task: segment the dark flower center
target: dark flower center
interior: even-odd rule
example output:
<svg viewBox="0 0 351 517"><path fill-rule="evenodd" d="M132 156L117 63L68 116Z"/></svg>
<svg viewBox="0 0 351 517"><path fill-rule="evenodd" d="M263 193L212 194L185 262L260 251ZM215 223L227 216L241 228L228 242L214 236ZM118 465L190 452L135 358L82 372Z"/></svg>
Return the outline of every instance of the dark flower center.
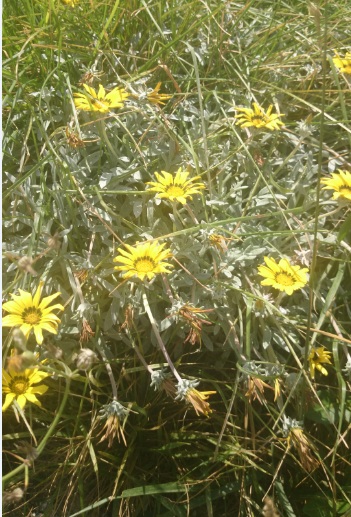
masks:
<svg viewBox="0 0 351 517"><path fill-rule="evenodd" d="M17 376L12 380L10 381L9 386L11 392L16 394L16 396L21 395L27 392L29 385L28 379L24 376Z"/></svg>
<svg viewBox="0 0 351 517"><path fill-rule="evenodd" d="M22 316L23 322L33 326L37 325L41 322L42 316L42 312L39 308L35 307L31 307L27 308L23 311Z"/></svg>

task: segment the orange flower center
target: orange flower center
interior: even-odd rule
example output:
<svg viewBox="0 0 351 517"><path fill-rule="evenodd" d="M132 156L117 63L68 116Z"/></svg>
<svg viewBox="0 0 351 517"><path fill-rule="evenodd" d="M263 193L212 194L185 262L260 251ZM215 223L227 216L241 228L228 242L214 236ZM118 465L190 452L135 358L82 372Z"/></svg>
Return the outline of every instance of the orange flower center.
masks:
<svg viewBox="0 0 351 517"><path fill-rule="evenodd" d="M24 323L34 326L39 324L40 323L42 318L42 314L41 310L35 307L29 307L24 310L22 314L22 318Z"/></svg>
<svg viewBox="0 0 351 517"><path fill-rule="evenodd" d="M146 273L154 271L156 265L154 261L149 257L142 257L138 259L137 259L134 264L135 270L139 273Z"/></svg>
<svg viewBox="0 0 351 517"><path fill-rule="evenodd" d="M17 376L9 383L9 387L11 392L16 394L16 396L24 394L28 390L29 384L28 380L26 377L22 376Z"/></svg>

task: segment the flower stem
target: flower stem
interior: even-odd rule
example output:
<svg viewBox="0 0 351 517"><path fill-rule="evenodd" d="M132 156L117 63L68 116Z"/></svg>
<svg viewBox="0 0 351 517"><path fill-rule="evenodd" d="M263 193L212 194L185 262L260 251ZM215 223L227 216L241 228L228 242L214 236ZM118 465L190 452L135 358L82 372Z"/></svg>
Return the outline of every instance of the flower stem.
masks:
<svg viewBox="0 0 351 517"><path fill-rule="evenodd" d="M181 378L176 369L169 355L163 342L157 326L157 324L152 314L148 301L145 291L144 291L142 296L143 300L144 307L149 318L153 331L155 335L160 348L173 374L179 382L181 382Z"/></svg>
<svg viewBox="0 0 351 517"><path fill-rule="evenodd" d="M131 334L128 329L126 332L131 343L132 348L133 348L137 355L140 361L148 372L151 374L152 374L153 370L146 362L138 346L135 342L131 335Z"/></svg>
<svg viewBox="0 0 351 517"><path fill-rule="evenodd" d="M196 217L193 211L188 204L185 204L185 208L189 214L195 224L199 224L199 222Z"/></svg>
<svg viewBox="0 0 351 517"><path fill-rule="evenodd" d="M111 366L108 360L104 351L100 345L99 340L96 340L96 347L103 360L110 382L113 396L113 400L118 401L118 395L116 383L113 374ZM98 333L98 329L97 328L96 333L97 334Z"/></svg>

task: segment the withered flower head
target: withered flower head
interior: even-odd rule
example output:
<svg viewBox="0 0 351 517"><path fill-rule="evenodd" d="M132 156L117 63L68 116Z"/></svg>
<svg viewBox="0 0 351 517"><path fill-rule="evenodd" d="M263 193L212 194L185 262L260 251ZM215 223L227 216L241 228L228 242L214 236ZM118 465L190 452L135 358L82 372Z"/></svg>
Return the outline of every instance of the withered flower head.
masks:
<svg viewBox="0 0 351 517"><path fill-rule="evenodd" d="M67 144L71 147L75 149L75 148L84 147L85 143L84 142L75 131L73 131L67 126L65 130L66 135L67 139Z"/></svg>
<svg viewBox="0 0 351 517"><path fill-rule="evenodd" d="M204 391L202 392L197 390L196 387L200 382L197 380L190 381L190 380L181 379L178 383L177 388L177 393L176 400L185 400L193 406L197 415L201 413L208 417L212 410L207 400L210 397L208 396L216 393L216 391Z"/></svg>
<svg viewBox="0 0 351 517"><path fill-rule="evenodd" d="M193 345L197 344L195 343L201 344L201 339L202 325L212 325L212 322L209 321L206 314L213 311L215 309L207 309L197 308L190 304L184 304L176 308L176 314L184 321L190 326L190 330L184 342L189 342Z"/></svg>
<svg viewBox="0 0 351 517"><path fill-rule="evenodd" d="M261 379L257 377L249 376L247 380L248 385L248 389L245 395L249 400L251 402L257 399L261 404L267 400L264 394L264 387L271 390L273 389L270 385L266 383Z"/></svg>
<svg viewBox="0 0 351 517"><path fill-rule="evenodd" d="M81 345L82 343L90 341L91 338L94 337L95 333L90 326L90 325L86 319L84 318L83 317L82 326L82 327L80 335L80 341Z"/></svg>
<svg viewBox="0 0 351 517"><path fill-rule="evenodd" d="M233 239L225 237L219 234L213 233L209 236L209 240L211 244L211 245L218 249L220 253L225 253L228 249L227 242L229 242L233 240Z"/></svg>
<svg viewBox="0 0 351 517"><path fill-rule="evenodd" d="M162 83L158 82L156 86L151 92L147 94L147 98L152 104L157 105L163 105L165 104L164 100L165 101L169 100L172 96L172 95L161 93L159 93L160 88Z"/></svg>
<svg viewBox="0 0 351 517"><path fill-rule="evenodd" d="M123 323L120 327L120 330L127 329L132 329L133 323L134 313L134 309L132 305L130 304L128 304L126 309L124 313L125 319Z"/></svg>
<svg viewBox="0 0 351 517"><path fill-rule="evenodd" d="M119 443L121 438L122 438L124 445L127 446L122 426L124 420L127 414L127 411L118 401L114 400L112 402L106 405L99 411L101 419L106 418L106 422L100 434L105 430L106 430L99 443L106 439L108 440L108 447L111 447L116 436Z"/></svg>
<svg viewBox="0 0 351 517"><path fill-rule="evenodd" d="M170 373L167 373L163 368L160 370L153 370L151 374L151 381L150 386L154 387L156 391L157 390L164 390L166 393L166 395L172 398L175 398L176 392L176 387Z"/></svg>
<svg viewBox="0 0 351 517"><path fill-rule="evenodd" d="M261 379L266 375L266 370L259 365L258 365L253 361L249 361L243 365L243 378L248 388L245 394L248 398L250 402L257 399L261 404L266 401L264 394L264 388L274 389Z"/></svg>
<svg viewBox="0 0 351 517"><path fill-rule="evenodd" d="M313 470L318 467L319 463L317 459L312 455L313 446L305 434L299 422L284 415L283 418L283 432L287 439L287 443L289 448L292 444L296 449L300 460L303 467L309 472Z"/></svg>

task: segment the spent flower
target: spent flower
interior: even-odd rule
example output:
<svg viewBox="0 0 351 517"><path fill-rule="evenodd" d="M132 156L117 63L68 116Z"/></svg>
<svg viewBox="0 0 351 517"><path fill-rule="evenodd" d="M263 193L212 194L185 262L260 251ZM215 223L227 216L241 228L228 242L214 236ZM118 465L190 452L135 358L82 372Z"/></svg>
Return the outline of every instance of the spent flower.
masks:
<svg viewBox="0 0 351 517"><path fill-rule="evenodd" d="M122 426L123 422L127 415L127 411L122 404L115 400L114 399L111 403L104 405L100 411L99 410L101 420L102 419L106 418L106 422L103 428L102 433L105 429L105 433L102 437L100 441L101 442L106 439L108 440L108 447L111 447L116 436L119 442L121 437L125 446L127 445L124 434Z"/></svg>
<svg viewBox="0 0 351 517"><path fill-rule="evenodd" d="M345 201L351 201L351 172L344 170L338 169L338 173L332 173L332 177L326 177L321 179L321 183L324 184L323 190L327 189L331 189L335 191L332 199L336 200Z"/></svg>
<svg viewBox="0 0 351 517"><path fill-rule="evenodd" d="M122 108L124 105L124 101L130 96L123 87L115 87L111 92L107 93L101 83L97 92L90 86L84 83L83 87L87 93L74 93L74 103L77 109L80 109L84 111L89 111L105 113L114 108Z"/></svg>
<svg viewBox="0 0 351 517"><path fill-rule="evenodd" d="M165 171L155 172L157 182L148 182L147 185L150 185L149 191L156 192L156 197L159 198L168 199L173 202L179 202L184 205L188 199L192 200L192 194L200 194L202 189L205 189L205 185L201 182L197 182L196 180L201 179L201 176L196 176L188 180L189 172L179 168L175 175Z"/></svg>
<svg viewBox="0 0 351 517"><path fill-rule="evenodd" d="M290 295L296 290L300 289L307 284L307 278L308 268L302 268L297 265L293 265L286 259L281 259L277 264L274 258L264 257L265 264L258 267L259 274L265 278L261 281L261 285L266 286L271 286Z"/></svg>
<svg viewBox="0 0 351 517"><path fill-rule="evenodd" d="M160 88L162 83L158 82L156 86L151 92L147 94L147 98L149 102L155 105L163 105L165 104L164 100L165 101L169 100L172 96L173 95L159 93Z"/></svg>
<svg viewBox="0 0 351 517"><path fill-rule="evenodd" d="M57 329L60 319L52 312L55 310L65 310L61 304L49 305L54 299L60 296L60 292L45 297L40 301L42 291L45 282L41 281L33 297L31 293L19 289L19 295L11 294L12 300L4 303L2 307L5 311L10 313L3 318L2 325L6 327L14 327L19 326L26 339L33 328L33 330L38 344L42 344L43 340L42 330L46 330L57 335Z"/></svg>
<svg viewBox="0 0 351 517"><path fill-rule="evenodd" d="M185 379L181 379L177 385L177 393L176 400L185 400L193 406L197 415L201 413L208 417L212 410L207 400L209 396L216 393L216 391L200 391L195 388L198 386L200 381L196 380L191 381Z"/></svg>
<svg viewBox="0 0 351 517"><path fill-rule="evenodd" d="M207 319L207 313L212 311L215 309L207 309L197 308L189 304L184 304L179 308L178 312L178 316L190 326L190 330L184 342L189 342L193 345L197 344L195 343L201 344L202 325L212 325L212 322Z"/></svg>
<svg viewBox="0 0 351 517"><path fill-rule="evenodd" d="M236 108L240 113L236 117L237 121L237 125L240 125L242 127L249 127L264 128L272 130L279 130L283 123L279 118L285 115L281 114L272 114L273 105L270 105L266 113L263 108L254 102L253 105L253 109L249 108Z"/></svg>
<svg viewBox="0 0 351 517"><path fill-rule="evenodd" d="M124 244L128 251L121 248L117 250L120 254L115 257L112 261L124 264L116 266L114 269L125 272L124 278L127 279L136 276L142 280L146 279L151 280L157 273L170 273L170 270L173 266L164 260L173 256L169 248L164 249L165 244L158 244L157 241L138 244L132 246Z"/></svg>
<svg viewBox="0 0 351 517"><path fill-rule="evenodd" d="M151 374L151 381L150 386L154 387L156 391L157 390L164 390L169 397L174 398L176 394L176 389L171 373L167 372L163 368L160 370L153 370Z"/></svg>
<svg viewBox="0 0 351 517"><path fill-rule="evenodd" d="M223 235L213 232L209 234L208 238L211 245L217 249L220 253L224 253L228 251L228 246L226 244L236 239L232 238L224 237Z"/></svg>
<svg viewBox="0 0 351 517"><path fill-rule="evenodd" d="M44 385L36 385L49 376L49 374L40 370L37 366L36 368L30 368L20 372L10 369L7 371L3 369L2 372L2 390L5 395L5 400L1 410L4 411L13 403L14 399L22 410L25 406L27 401L35 404L41 408L41 404L35 395L39 394L43 394L48 390L48 386Z"/></svg>
<svg viewBox="0 0 351 517"><path fill-rule="evenodd" d="M305 434L302 428L302 424L296 420L290 418L283 415L283 434L286 436L288 447L292 445L296 448L302 465L308 472L315 469L318 465L318 461L312 454L313 446Z"/></svg>

